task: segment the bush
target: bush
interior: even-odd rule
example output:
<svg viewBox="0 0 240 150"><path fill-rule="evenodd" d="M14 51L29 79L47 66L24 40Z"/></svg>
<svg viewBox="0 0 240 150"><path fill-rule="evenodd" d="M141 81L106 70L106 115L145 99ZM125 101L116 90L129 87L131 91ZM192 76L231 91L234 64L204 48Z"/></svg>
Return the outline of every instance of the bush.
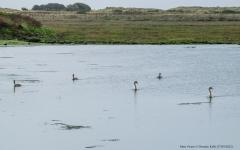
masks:
<svg viewBox="0 0 240 150"><path fill-rule="evenodd" d="M32 10L48 10L48 9L52 11L56 11L63 10L66 8L63 4L53 3L49 3L45 5L39 5L41 6L35 5L33 6Z"/></svg>
<svg viewBox="0 0 240 150"><path fill-rule="evenodd" d="M122 14L123 11L121 10L113 10L114 13L118 14Z"/></svg>
<svg viewBox="0 0 240 150"><path fill-rule="evenodd" d="M41 40L37 38L27 38L26 40L29 42L40 42Z"/></svg>
<svg viewBox="0 0 240 150"><path fill-rule="evenodd" d="M28 11L29 10L25 7L20 8L24 11Z"/></svg>
<svg viewBox="0 0 240 150"><path fill-rule="evenodd" d="M149 10L146 12L158 12L160 11L156 9L154 10Z"/></svg>
<svg viewBox="0 0 240 150"><path fill-rule="evenodd" d="M66 7L66 11L74 11L85 10L90 11L91 9L92 8L87 5L83 3L76 3L72 5L71 4Z"/></svg>
<svg viewBox="0 0 240 150"><path fill-rule="evenodd" d="M222 13L237 13L233 10L223 10Z"/></svg>
<svg viewBox="0 0 240 150"><path fill-rule="evenodd" d="M75 13L77 14L86 14L87 10L80 10Z"/></svg>

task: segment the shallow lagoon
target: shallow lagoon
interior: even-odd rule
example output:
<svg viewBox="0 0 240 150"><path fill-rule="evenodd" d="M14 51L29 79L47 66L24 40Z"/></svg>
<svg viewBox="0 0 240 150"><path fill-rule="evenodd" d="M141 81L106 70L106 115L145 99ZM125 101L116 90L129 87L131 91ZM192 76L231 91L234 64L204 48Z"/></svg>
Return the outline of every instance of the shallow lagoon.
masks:
<svg viewBox="0 0 240 150"><path fill-rule="evenodd" d="M112 150L134 149L138 150L155 149L167 149L171 150L183 149L179 146L192 146L231 145L235 150L240 148L239 138L240 132L239 128L240 122L240 71L239 67L240 61L240 45L180 45L152 46L148 45L120 46L101 46L77 45L75 46L15 46L0 47L0 75L1 79L0 88L0 149L15 150L50 150L54 149L61 150L71 149L76 150L90 148ZM214 98L210 99L206 97L210 86L212 86ZM14 89L13 80L24 86ZM133 90L135 80L138 81L138 92ZM79 80L73 82L72 77L73 72ZM163 77L160 81L156 78L161 71Z"/></svg>

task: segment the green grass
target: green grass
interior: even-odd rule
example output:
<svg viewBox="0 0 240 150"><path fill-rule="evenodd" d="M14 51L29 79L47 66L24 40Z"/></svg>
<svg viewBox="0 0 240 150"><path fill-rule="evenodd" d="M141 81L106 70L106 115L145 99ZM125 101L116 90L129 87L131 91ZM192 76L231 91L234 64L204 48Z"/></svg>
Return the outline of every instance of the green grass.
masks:
<svg viewBox="0 0 240 150"><path fill-rule="evenodd" d="M46 45L45 43L37 43L27 42L22 41L10 40L0 40L0 46L5 45L3 44L12 45L29 45L29 44L30 43L30 45Z"/></svg>
<svg viewBox="0 0 240 150"><path fill-rule="evenodd" d="M163 21L125 21L121 20L115 21L108 20L102 21L82 22L78 20L42 20L41 22L44 28L48 28L56 32L51 34L51 38L45 38L45 42L54 42L62 44L68 44L72 43L81 44L236 44L240 43L240 22L236 21L210 21L206 22L202 21L181 21L177 22Z"/></svg>

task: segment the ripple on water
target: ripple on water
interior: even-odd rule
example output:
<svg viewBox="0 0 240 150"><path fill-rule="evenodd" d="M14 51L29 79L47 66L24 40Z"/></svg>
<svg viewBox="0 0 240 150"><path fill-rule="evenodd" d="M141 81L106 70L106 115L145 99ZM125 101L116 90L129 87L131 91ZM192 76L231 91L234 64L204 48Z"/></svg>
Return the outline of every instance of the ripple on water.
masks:
<svg viewBox="0 0 240 150"><path fill-rule="evenodd" d="M57 71L34 71L37 72L59 72Z"/></svg>
<svg viewBox="0 0 240 150"><path fill-rule="evenodd" d="M72 53L55 53L58 54L74 54Z"/></svg>
<svg viewBox="0 0 240 150"><path fill-rule="evenodd" d="M121 141L118 139L104 139L106 140L101 140L104 141Z"/></svg>
<svg viewBox="0 0 240 150"><path fill-rule="evenodd" d="M12 74L6 74L6 76L27 76L29 75L24 75Z"/></svg>
<svg viewBox="0 0 240 150"><path fill-rule="evenodd" d="M48 64L35 64L38 66L46 66Z"/></svg>
<svg viewBox="0 0 240 150"><path fill-rule="evenodd" d="M88 64L91 65L99 65L97 64Z"/></svg>
<svg viewBox="0 0 240 150"><path fill-rule="evenodd" d="M38 83L42 81L38 80L19 80L17 81L28 83Z"/></svg>

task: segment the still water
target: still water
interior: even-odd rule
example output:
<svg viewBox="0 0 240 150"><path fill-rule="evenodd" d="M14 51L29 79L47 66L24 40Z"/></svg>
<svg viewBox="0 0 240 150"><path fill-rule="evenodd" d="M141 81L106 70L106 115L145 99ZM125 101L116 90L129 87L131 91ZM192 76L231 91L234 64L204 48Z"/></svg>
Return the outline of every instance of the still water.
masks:
<svg viewBox="0 0 240 150"><path fill-rule="evenodd" d="M110 150L168 150L185 149L184 146L194 146L186 149L194 149L204 146L201 150L213 146L231 146L226 149L240 149L240 71L239 67L240 61L240 45L185 45L163 46L138 45L132 46L97 46L82 45L72 46L34 46L0 47L0 150L79 150L88 148ZM211 100L207 98L208 90L212 86L212 92L214 96ZM138 81L138 91L133 91L134 81ZM13 80L23 86L14 88ZM156 78L160 72L164 78L160 80ZM73 73L80 80L72 81Z"/></svg>

